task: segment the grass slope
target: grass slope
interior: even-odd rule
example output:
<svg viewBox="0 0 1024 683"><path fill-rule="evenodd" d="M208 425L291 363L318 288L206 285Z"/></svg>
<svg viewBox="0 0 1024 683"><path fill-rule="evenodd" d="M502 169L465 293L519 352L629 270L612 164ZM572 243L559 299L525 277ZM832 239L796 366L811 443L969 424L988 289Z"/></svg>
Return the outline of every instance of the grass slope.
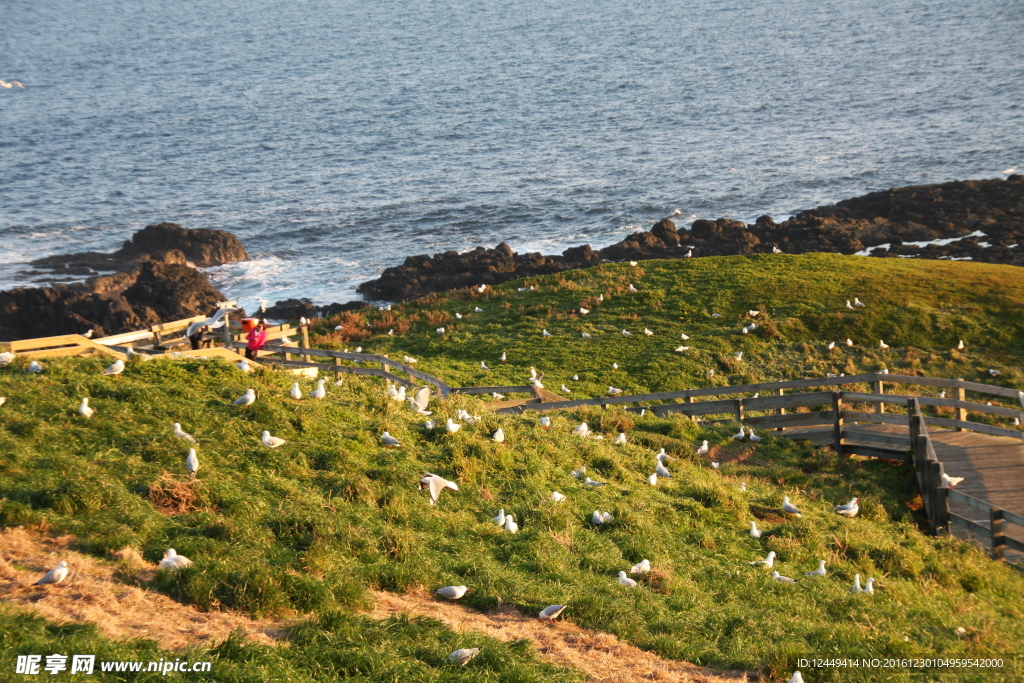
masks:
<svg viewBox="0 0 1024 683"><path fill-rule="evenodd" d="M568 603L567 617L585 627L608 631L664 656L718 666L761 670L777 681L807 655L903 656L1013 653L1024 639L1024 578L958 541L922 535L910 468L839 459L831 451L769 436L755 447L730 440L735 428L585 409L556 416L551 431L539 430L533 417L487 415L475 398L460 396L432 405L441 422L461 407L484 418L453 435L425 431L422 418L385 397L380 381L350 377L320 402L287 398L292 376L268 369L248 378L223 361L133 361L120 378L101 377L104 360L51 360L42 376L27 375L20 360L0 372L0 471L0 525L26 524L78 536L81 549L102 556L130 544L155 563L169 546L196 561L194 569L158 577L152 587L202 607L227 606L260 615L309 614L291 634L291 647L275 650L229 642L211 653L225 663L217 680L247 680L238 662L256 662L277 680L575 680L576 674L541 663L525 647L447 631L435 621L372 622L351 612L364 603L363 586L402 591L412 586L468 585L463 602L481 609L504 601L534 612L551 603ZM998 361L1002 381L1015 382L1021 280L1009 267L814 256L735 258L612 266L532 280L540 289L517 293L518 282L482 296L459 292L340 321L367 350L420 355L422 367L458 384L520 382L533 364L558 381L580 371L574 394L601 393L607 383L633 390L680 388L712 381L801 376L839 362L825 353L821 338L887 339L892 353L860 348L842 353L843 363L978 378ZM33 652L64 637L99 639L88 627L54 627L26 617L0 613L6 653ZM175 420L198 438L202 468L195 484L182 475L186 446L170 434ZM425 470L456 480L434 508L414 485ZM615 575L647 557L655 569L634 591L617 584ZM877 670L817 670L807 681L874 681ZM802 579L796 586L772 582L766 570L747 564L776 550L780 573ZM453 648L482 645L486 650L463 671L444 663ZM656 488L645 484L661 446L677 459ZM881 587L874 596L849 594L853 574L876 577ZM737 335L742 312L757 307L763 335ZM833 514L831 505L860 495L863 512L852 521ZM512 536L490 521L499 507L514 514L522 529ZM725 465L714 471L692 449L705 438ZM783 520L777 510L784 494L805 510L801 520ZM928 680L992 680L990 672L933 674ZM585 487L569 474L583 463L603 487ZM584 419L606 439L580 439L569 431ZM570 311L603 292L609 300L584 317ZM273 451L258 444L263 428L290 442ZM594 509L611 511L616 521L598 529L587 521ZM682 330L693 337L691 357L671 353ZM863 312L837 314L837 308L854 295L869 304ZM251 386L261 398L247 409L228 404ZM384 450L377 440L384 429L401 439L402 447ZM73 413L83 395L98 411L88 420ZM828 561L828 577L804 580L820 559ZM759 541L744 533L751 518L767 531ZM610 439L626 428L631 443L614 447ZM740 348L747 353L735 367L722 359ZM146 644L104 643L108 649L146 649ZM508 436L504 445L487 438L500 425ZM970 344L964 353L948 351L961 336ZM504 349L513 361L500 368L494 362ZM550 501L553 489L569 497L563 504ZM919 680L895 671L884 680ZM491 374L478 370L481 358L496 368ZM325 326L324 338L346 344Z"/></svg>

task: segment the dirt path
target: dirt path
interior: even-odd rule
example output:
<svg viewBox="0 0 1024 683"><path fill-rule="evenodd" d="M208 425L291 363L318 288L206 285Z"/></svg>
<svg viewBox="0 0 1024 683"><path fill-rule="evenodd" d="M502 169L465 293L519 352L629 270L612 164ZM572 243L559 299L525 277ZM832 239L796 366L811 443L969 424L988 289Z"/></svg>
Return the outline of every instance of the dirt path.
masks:
<svg viewBox="0 0 1024 683"><path fill-rule="evenodd" d="M749 680L745 672L717 672L685 662L665 659L621 641L615 635L585 630L566 621L547 626L531 615L524 615L514 608L504 606L485 614L433 596L425 592L400 595L375 591L376 606L372 613L375 618L383 618L400 613L436 618L457 631L478 631L502 641L530 639L540 655L556 662L584 672L592 683L638 683L650 681L689 683L735 683Z"/></svg>
<svg viewBox="0 0 1024 683"><path fill-rule="evenodd" d="M165 649L180 649L197 644L208 645L225 640L234 629L242 629L253 642L274 645L284 634L284 623L252 619L243 615L227 612L201 612L193 607L181 604L166 596L125 584L116 577L117 567L66 549L73 537L46 538L17 527L0 531L0 602L30 610L54 622L92 622L110 639L144 638L156 640ZM38 579L61 560L67 561L70 571L68 578L58 586L32 586ZM142 561L137 554L128 553L121 558L144 578L150 578L157 568Z"/></svg>

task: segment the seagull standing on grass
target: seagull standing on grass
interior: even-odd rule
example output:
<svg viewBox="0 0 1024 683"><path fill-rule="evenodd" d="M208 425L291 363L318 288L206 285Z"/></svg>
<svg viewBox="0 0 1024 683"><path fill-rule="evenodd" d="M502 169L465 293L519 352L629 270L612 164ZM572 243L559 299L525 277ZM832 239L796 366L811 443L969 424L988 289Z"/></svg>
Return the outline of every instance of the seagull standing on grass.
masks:
<svg viewBox="0 0 1024 683"><path fill-rule="evenodd" d="M394 436L390 435L388 431L384 431L382 435L380 440L385 447L399 446L400 444L398 440Z"/></svg>
<svg viewBox="0 0 1024 683"><path fill-rule="evenodd" d="M706 455L709 451L709 444L707 440L703 440L702 444L696 451L696 455Z"/></svg>
<svg viewBox="0 0 1024 683"><path fill-rule="evenodd" d="M122 359L117 359L116 361L105 369L102 374L105 375L111 375L116 376L120 374L124 371L125 367L125 363Z"/></svg>
<svg viewBox="0 0 1024 683"><path fill-rule="evenodd" d="M636 581L628 577L625 571L618 571L618 583L625 586L629 588L634 588L638 585Z"/></svg>
<svg viewBox="0 0 1024 683"><path fill-rule="evenodd" d="M411 408L417 413L426 416L432 415L432 411L425 410L429 406L430 388L425 386L419 389L414 397L408 397L407 400Z"/></svg>
<svg viewBox="0 0 1024 683"><path fill-rule="evenodd" d="M651 564L648 559L643 559L640 563L636 564L631 568L629 573L633 575L640 575L648 573L651 571Z"/></svg>
<svg viewBox="0 0 1024 683"><path fill-rule="evenodd" d="M800 671L796 670L793 674L791 678L787 683L805 683Z"/></svg>
<svg viewBox="0 0 1024 683"><path fill-rule="evenodd" d="M456 423L449 417L446 421L446 429L447 433L452 434L456 433L461 429L461 425Z"/></svg>
<svg viewBox="0 0 1024 683"><path fill-rule="evenodd" d="M246 406L250 405L256 401L256 395L254 389L250 388L239 398L234 401L232 405Z"/></svg>
<svg viewBox="0 0 1024 683"><path fill-rule="evenodd" d="M553 621L559 617L562 613L566 609L567 605L551 605L540 611L538 615L539 620L544 621Z"/></svg>
<svg viewBox="0 0 1024 683"><path fill-rule="evenodd" d="M847 504L834 506L834 511L839 514L851 518L855 517L859 511L859 506L858 504L859 498L853 497Z"/></svg>
<svg viewBox="0 0 1024 683"><path fill-rule="evenodd" d="M551 497L553 502L557 503L566 500L566 496L557 491L553 491Z"/></svg>
<svg viewBox="0 0 1024 683"><path fill-rule="evenodd" d="M505 435L502 428L498 427L492 435L491 439L497 443L504 443L505 439Z"/></svg>
<svg viewBox="0 0 1024 683"><path fill-rule="evenodd" d="M773 580L781 582L796 583L797 580L789 577L783 576L777 571L773 571L771 575Z"/></svg>
<svg viewBox="0 0 1024 683"><path fill-rule="evenodd" d="M572 434L578 436L586 437L589 433L589 427L587 423L583 422L573 430Z"/></svg>
<svg viewBox="0 0 1024 683"><path fill-rule="evenodd" d="M446 586L438 589L434 592L450 600L457 600L464 596L468 589L466 586Z"/></svg>
<svg viewBox="0 0 1024 683"><path fill-rule="evenodd" d="M506 515L503 527L505 531L509 532L514 534L518 532L519 526L514 520L513 514Z"/></svg>
<svg viewBox="0 0 1024 683"><path fill-rule="evenodd" d="M173 423L174 435L179 438L187 442L195 444L196 442L195 438L182 430L180 423Z"/></svg>
<svg viewBox="0 0 1024 683"><path fill-rule="evenodd" d="M554 336L546 330L546 328L542 330L542 336L546 338L549 337Z"/></svg>
<svg viewBox="0 0 1024 683"><path fill-rule="evenodd" d="M790 502L789 497L784 497L782 507L783 512L789 514L797 516L795 517L802 517L800 510L794 505Z"/></svg>
<svg viewBox="0 0 1024 683"><path fill-rule="evenodd" d="M190 448L185 463L186 469L189 473L191 479L195 479L200 466L196 451L194 448Z"/></svg>
<svg viewBox="0 0 1024 683"><path fill-rule="evenodd" d="M857 307L865 307L866 305L859 300L859 299L855 297L853 301L854 301L854 305Z"/></svg>
<svg viewBox="0 0 1024 683"><path fill-rule="evenodd" d="M601 512L596 510L592 512L591 522L596 526L600 526L604 524L612 522L612 517L610 513L606 512Z"/></svg>
<svg viewBox="0 0 1024 683"><path fill-rule="evenodd" d="M193 563L189 558L177 554L175 549L171 548L166 551L164 556L159 565L161 569L179 570L190 567Z"/></svg>
<svg viewBox="0 0 1024 683"><path fill-rule="evenodd" d="M87 418L90 417L94 414L95 410L88 405L88 397L82 398L77 412L80 415Z"/></svg>
<svg viewBox="0 0 1024 683"><path fill-rule="evenodd" d="M264 430L262 433L261 441L263 445L272 448L276 448L287 442L285 440L278 437L271 436L269 430Z"/></svg>
<svg viewBox="0 0 1024 683"><path fill-rule="evenodd" d="M457 484L432 473L426 473L419 483L419 490L429 490L430 503L432 506L437 504L441 492L446 488L456 491L459 491Z"/></svg>
<svg viewBox="0 0 1024 683"><path fill-rule="evenodd" d="M540 417L538 422L539 426L545 430L549 430L551 425L551 418L546 416L542 416L544 417Z"/></svg>
<svg viewBox="0 0 1024 683"><path fill-rule="evenodd" d="M450 663L464 666L481 651L481 648L462 648L451 653L448 658Z"/></svg>
<svg viewBox="0 0 1024 683"><path fill-rule="evenodd" d="M850 593L858 593L863 592L863 588L861 587L860 578L860 574L855 574L855 578L853 586L850 591Z"/></svg>
<svg viewBox="0 0 1024 683"><path fill-rule="evenodd" d="M627 443L627 438L625 432L620 432L612 444L617 445L623 445Z"/></svg>
<svg viewBox="0 0 1024 683"><path fill-rule="evenodd" d="M891 347L882 340L879 340L879 346L880 350L887 350Z"/></svg>
<svg viewBox="0 0 1024 683"><path fill-rule="evenodd" d="M745 431L744 426L741 425L739 433L734 434L732 438L737 439L735 440L743 441L746 436L746 432Z"/></svg>
<svg viewBox="0 0 1024 683"><path fill-rule="evenodd" d="M67 577L69 571L66 561L61 561L56 567L50 570L33 585L59 584L62 581Z"/></svg>
<svg viewBox="0 0 1024 683"><path fill-rule="evenodd" d="M660 477L669 478L672 476L663 463L659 460L656 466L655 474Z"/></svg>
<svg viewBox="0 0 1024 683"><path fill-rule="evenodd" d="M776 556L776 551L770 551L764 560L756 561L752 561L748 563L754 566L761 565L765 566L768 568L772 568L774 564Z"/></svg>
<svg viewBox="0 0 1024 683"><path fill-rule="evenodd" d="M823 560L819 560L819 564L817 569L813 571L804 573L806 576L815 577L821 577L826 576L827 572L825 566L827 561Z"/></svg>
<svg viewBox="0 0 1024 683"><path fill-rule="evenodd" d="M302 396L302 393L299 386L298 382L294 382L292 388L290 392L290 397L294 400L301 400Z"/></svg>
<svg viewBox="0 0 1024 683"><path fill-rule="evenodd" d="M749 536L754 539L758 539L762 537L763 531L757 528L756 521L751 521L750 524Z"/></svg>
<svg viewBox="0 0 1024 683"><path fill-rule="evenodd" d="M749 440L753 442L757 442L762 440L762 437L755 434L753 428L749 428L748 433Z"/></svg>
<svg viewBox="0 0 1024 683"><path fill-rule="evenodd" d="M325 384L326 380L322 379L318 380L317 388L310 394L310 398L318 400L323 399L326 395Z"/></svg>
<svg viewBox="0 0 1024 683"><path fill-rule="evenodd" d="M43 366L34 360L30 362L30 363L27 369L27 372L35 374L41 373L43 370Z"/></svg>

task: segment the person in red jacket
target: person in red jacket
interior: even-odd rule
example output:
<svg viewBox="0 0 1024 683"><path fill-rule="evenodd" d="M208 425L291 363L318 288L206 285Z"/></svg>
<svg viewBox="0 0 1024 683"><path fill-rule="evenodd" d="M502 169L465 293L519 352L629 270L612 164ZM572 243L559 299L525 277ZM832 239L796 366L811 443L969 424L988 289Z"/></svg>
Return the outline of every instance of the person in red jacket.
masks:
<svg viewBox="0 0 1024 683"><path fill-rule="evenodd" d="M245 354L246 359L255 360L258 352L266 342L267 334L263 321L260 321L247 335L247 342Z"/></svg>

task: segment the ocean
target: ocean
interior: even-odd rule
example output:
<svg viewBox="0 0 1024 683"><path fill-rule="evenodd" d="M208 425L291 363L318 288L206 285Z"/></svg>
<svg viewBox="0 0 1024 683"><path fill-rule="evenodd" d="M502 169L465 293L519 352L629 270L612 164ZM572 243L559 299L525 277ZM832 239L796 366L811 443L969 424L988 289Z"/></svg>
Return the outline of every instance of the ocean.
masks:
<svg viewBox="0 0 1024 683"><path fill-rule="evenodd" d="M3 0L0 36L0 80L18 79L27 87L0 90L0 289L52 281L26 273L26 262L39 256L85 250L111 251L143 225L165 221L238 233L252 260L207 270L215 285L250 308L258 298L308 297L318 303L350 300L357 284L412 255L508 242L515 250L554 253L581 243L603 247L668 215L684 226L698 217L751 220L764 213L780 220L801 210L888 187L994 177L1024 163L1024 4L1017 0L862 0L695 1L523 0L447 3L432 1L225 0L172 3L151 0Z"/></svg>

